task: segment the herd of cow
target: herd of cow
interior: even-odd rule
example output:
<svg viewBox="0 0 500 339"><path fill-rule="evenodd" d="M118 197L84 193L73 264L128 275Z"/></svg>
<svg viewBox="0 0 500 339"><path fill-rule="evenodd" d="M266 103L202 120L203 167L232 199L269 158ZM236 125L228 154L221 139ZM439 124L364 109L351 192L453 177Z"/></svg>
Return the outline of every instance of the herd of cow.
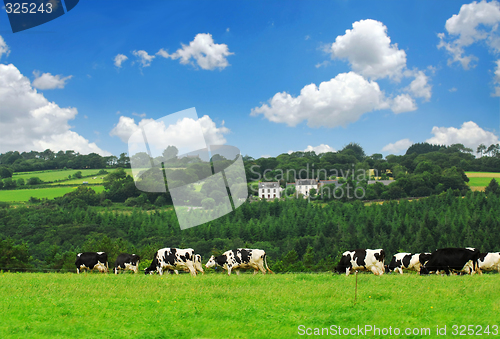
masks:
<svg viewBox="0 0 500 339"><path fill-rule="evenodd" d="M145 274L152 274L156 272L161 275L165 270L175 272L177 275L180 269L187 271L194 276L199 272L204 273L201 260L201 255L195 254L193 249L163 248L157 251L149 267L145 269ZM267 264L266 254L264 250L256 249L240 249L226 251L220 256L212 256L206 264L206 268L217 266L223 267L230 274L233 269L239 275L239 269L254 269L254 275L260 271L265 274L266 270L272 273ZM79 274L81 270L97 270L104 273L108 273L108 255L104 252L86 252L77 254L75 265ZM139 261L140 259L139 255L122 253L117 257L114 268L114 273L117 274L121 271L130 270L138 274Z"/></svg>
<svg viewBox="0 0 500 339"><path fill-rule="evenodd" d="M361 249L344 252L338 265L335 270L339 273L349 274L355 271L370 271L377 275L392 272L403 274L403 269L418 271L421 275L444 272L448 275L454 272L461 274L480 274L484 271L500 271L500 252L482 253L474 248L443 248L430 253L398 253L393 256L389 264L385 266L385 251L381 249ZM166 271L178 273L179 270L189 271L194 277L198 272L204 273L200 254L194 254L194 249L164 248L157 251L149 267L145 269L145 274L152 274L156 272L161 275ZM205 266L207 268L219 266L226 270L229 276L234 269L238 275L240 269L254 269L254 275L260 270L264 275L267 271L274 273L268 268L265 250L258 249L239 249L226 251L220 256L211 256ZM78 254L75 263L78 274L82 270L96 270L107 273L108 269L107 253L103 252L86 252ZM114 274L128 270L138 273L139 261L139 255L122 253L117 257L114 268Z"/></svg>
<svg viewBox="0 0 500 339"><path fill-rule="evenodd" d="M403 274L403 269L413 270L418 272L422 275L426 275L432 273L438 274L442 272L446 273L468 274L472 275L476 273L480 274L484 271L496 271L500 272L500 252L486 253L481 253L478 249L470 248L449 248L439 249L431 253L398 253L394 255L388 265L384 265L385 255L385 251L381 249L372 250L368 249L363 249L344 252L338 265L336 271L347 275L351 272L357 270L364 270L373 272L376 276L384 273L395 272Z"/></svg>

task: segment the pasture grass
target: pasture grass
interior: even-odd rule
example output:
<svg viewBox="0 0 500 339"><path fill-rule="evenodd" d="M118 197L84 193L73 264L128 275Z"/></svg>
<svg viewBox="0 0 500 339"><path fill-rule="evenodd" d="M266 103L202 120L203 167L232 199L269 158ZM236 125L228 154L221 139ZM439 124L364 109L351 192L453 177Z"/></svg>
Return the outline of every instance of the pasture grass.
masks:
<svg viewBox="0 0 500 339"><path fill-rule="evenodd" d="M100 169L77 169L75 170L71 169L66 170L51 170L28 172L17 172L13 174L12 179L15 180L22 178L27 181L29 178L36 177L40 178L43 182L51 182L67 180L69 175L73 175L78 171L82 172L82 176L94 175L94 173L96 177ZM84 179L78 179L80 182L86 179ZM100 177L104 175L99 175ZM107 170L109 172L111 171Z"/></svg>
<svg viewBox="0 0 500 339"><path fill-rule="evenodd" d="M34 197L40 199L46 198L51 199L62 196L65 194L71 192L78 187L54 187L52 188L26 189L12 190L0 190L0 201L7 202L17 202L28 201L30 197ZM95 190L97 194L104 190L104 186L88 186Z"/></svg>
<svg viewBox="0 0 500 339"><path fill-rule="evenodd" d="M500 179L499 178L483 177L472 177L470 178L469 179L469 183L467 183L471 186L480 187L484 187L488 186L492 179L494 179L498 182L500 183Z"/></svg>
<svg viewBox="0 0 500 339"><path fill-rule="evenodd" d="M499 325L500 294L496 292L500 284L500 274L485 274L481 276L431 276L421 277L415 274L374 276L370 274L358 274L358 302L353 304L355 281L355 275L347 277L329 273L319 274L232 275L214 274L192 277L187 274L158 276L123 274L116 276L112 274L2 273L0 277L0 290L1 338L256 338L288 338L299 337L298 326L303 325L307 328L323 328L332 326L351 327L370 325L382 328L429 328L435 338L436 326L447 325L450 336L452 325ZM362 337L380 338L389 336L367 335Z"/></svg>

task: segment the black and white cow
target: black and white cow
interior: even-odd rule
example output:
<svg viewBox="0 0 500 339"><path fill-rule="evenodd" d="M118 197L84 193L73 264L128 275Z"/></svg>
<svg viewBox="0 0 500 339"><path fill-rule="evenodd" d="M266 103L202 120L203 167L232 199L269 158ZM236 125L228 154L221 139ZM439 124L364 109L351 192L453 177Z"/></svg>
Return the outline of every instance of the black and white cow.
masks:
<svg viewBox="0 0 500 339"><path fill-rule="evenodd" d="M478 260L479 269L478 273L481 274L481 271L498 271L500 274L500 252L493 252L489 253L481 253Z"/></svg>
<svg viewBox="0 0 500 339"><path fill-rule="evenodd" d="M239 275L239 269L254 269L254 276L260 270L263 274L267 273L266 268L269 272L274 273L269 268L267 264L267 259L265 251L260 249L251 249L237 248L239 249L226 251L222 255L215 257L213 254L205 266L208 268L218 265L227 271L228 275L231 275L231 270L236 270L236 274Z"/></svg>
<svg viewBox="0 0 500 339"><path fill-rule="evenodd" d="M201 273L204 274L204 271L202 265L202 259L201 255L197 254L196 254L194 258L194 266L196 271Z"/></svg>
<svg viewBox="0 0 500 339"><path fill-rule="evenodd" d="M108 255L104 252L86 252L77 254L75 263L77 270L78 275L81 270L87 270L91 271L95 269L102 273L108 273Z"/></svg>
<svg viewBox="0 0 500 339"><path fill-rule="evenodd" d="M204 274L204 271L202 267L202 260L201 255L197 254L196 254L194 256L194 267L197 272L202 272L200 273ZM169 270L169 273L174 273L178 275L179 274L178 270ZM189 269L185 268L184 269L185 272L189 272Z"/></svg>
<svg viewBox="0 0 500 339"><path fill-rule="evenodd" d="M114 273L117 274L120 270L127 271L125 270L130 270L134 272L134 273L138 273L138 269L140 258L138 255L134 254L121 253L117 258L115 262Z"/></svg>
<svg viewBox="0 0 500 339"><path fill-rule="evenodd" d="M376 275L382 275L384 272L384 267L385 251L382 249L356 249L358 250L348 251L344 252L338 265L335 270L340 273L346 273L347 277L351 271L360 270L373 272Z"/></svg>
<svg viewBox="0 0 500 339"><path fill-rule="evenodd" d="M190 248L188 249L168 248L164 248L157 251L150 266L145 269L145 274L151 274L156 271L161 275L163 275L164 270L168 270L168 269L176 271L179 269L187 268L191 274L191 275L196 276L196 270L194 267L194 250Z"/></svg>
<svg viewBox="0 0 500 339"><path fill-rule="evenodd" d="M392 259L390 263L387 268L386 272L390 272L394 271L403 274L403 269L413 270L419 272L422 265L430 259L432 253L417 253L413 254L409 253L398 253L393 255Z"/></svg>
<svg viewBox="0 0 500 339"><path fill-rule="evenodd" d="M439 273L439 271L443 271L448 275L452 272L462 272L473 275L479 270L478 263L480 253L478 249L472 248L446 248L442 249L439 249L433 252L429 260L421 267L420 274L423 275L434 272Z"/></svg>

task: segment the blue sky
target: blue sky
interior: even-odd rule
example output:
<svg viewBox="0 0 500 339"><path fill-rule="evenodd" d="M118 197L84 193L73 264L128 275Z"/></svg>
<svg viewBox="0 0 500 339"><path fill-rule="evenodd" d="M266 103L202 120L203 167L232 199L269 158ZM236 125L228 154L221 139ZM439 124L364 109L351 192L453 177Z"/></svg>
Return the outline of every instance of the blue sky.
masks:
<svg viewBox="0 0 500 339"><path fill-rule="evenodd" d="M291 151L311 149L318 151L338 150L350 142L358 142L367 153L402 154L414 142L461 143L474 149L480 144L498 143L500 119L500 36L497 27L500 22L500 4L496 2L429 2L357 1L156 1L140 2L106 1L81 1L73 10L53 21L22 32L12 33L4 9L0 13L0 151L59 150L73 149L82 153L120 154L127 151L127 137L143 123L195 106L208 141L236 146L244 153L254 157L274 156Z"/></svg>

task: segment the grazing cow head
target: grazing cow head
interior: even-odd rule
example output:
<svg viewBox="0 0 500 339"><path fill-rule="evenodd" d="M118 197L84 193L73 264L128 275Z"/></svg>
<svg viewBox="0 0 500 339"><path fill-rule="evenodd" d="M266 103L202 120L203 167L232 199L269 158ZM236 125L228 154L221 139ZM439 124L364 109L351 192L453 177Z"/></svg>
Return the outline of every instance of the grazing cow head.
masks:
<svg viewBox="0 0 500 339"><path fill-rule="evenodd" d="M209 260L206 264L206 268L208 268L216 266L217 264L215 260L215 257L212 255Z"/></svg>

